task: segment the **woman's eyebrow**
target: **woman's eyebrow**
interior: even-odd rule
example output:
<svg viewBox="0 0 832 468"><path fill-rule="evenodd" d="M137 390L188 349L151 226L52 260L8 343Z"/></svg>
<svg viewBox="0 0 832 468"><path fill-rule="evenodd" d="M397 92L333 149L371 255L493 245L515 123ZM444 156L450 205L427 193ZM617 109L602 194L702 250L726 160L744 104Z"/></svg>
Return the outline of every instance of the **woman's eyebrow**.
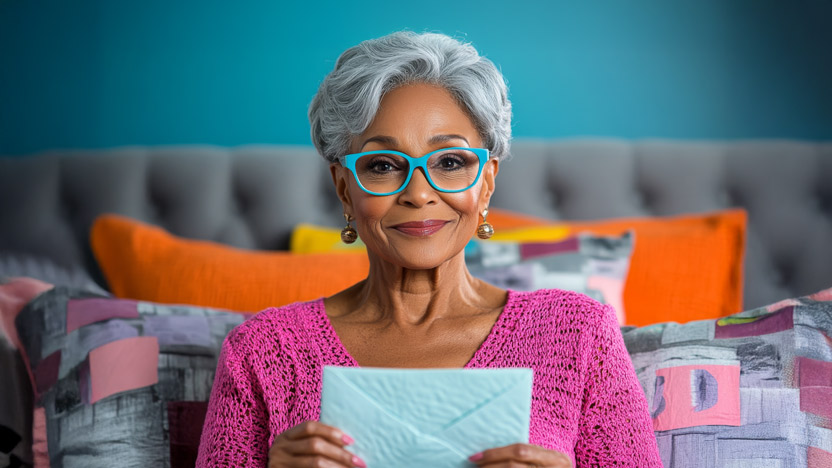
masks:
<svg viewBox="0 0 832 468"><path fill-rule="evenodd" d="M363 149L368 143L373 142L377 142L386 145L390 146L395 147L397 143L396 139L390 136L380 135L374 136L369 138L363 142L360 149Z"/></svg>
<svg viewBox="0 0 832 468"><path fill-rule="evenodd" d="M451 140L458 139L465 141L466 145L471 145L466 138L457 134L439 134L433 136L428 140L428 144L432 145L446 142ZM362 143L361 148L362 150L369 142L375 142L394 147L397 145L397 141L394 137L383 135L378 135L369 138Z"/></svg>
<svg viewBox="0 0 832 468"><path fill-rule="evenodd" d="M435 135L428 140L428 144L432 144L443 143L455 139L460 139L465 141L466 145L471 145L466 138L460 135L454 134L438 134L440 135Z"/></svg>

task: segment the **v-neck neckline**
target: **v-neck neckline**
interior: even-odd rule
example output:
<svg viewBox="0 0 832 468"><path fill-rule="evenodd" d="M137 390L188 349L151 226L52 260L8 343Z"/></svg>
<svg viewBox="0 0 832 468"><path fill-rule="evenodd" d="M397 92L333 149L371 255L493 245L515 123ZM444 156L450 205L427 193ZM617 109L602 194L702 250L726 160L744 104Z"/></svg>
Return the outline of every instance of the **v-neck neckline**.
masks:
<svg viewBox="0 0 832 468"><path fill-rule="evenodd" d="M488 334L462 369L485 367L493 358L496 351L504 341L507 335L505 331L512 328L516 319L516 314L519 292L507 289L507 301ZM338 349L333 349L335 355L343 355L348 363L348 367L362 367L348 350L337 333L327 313L324 298L318 298L317 303L317 313L325 335L323 344L334 344Z"/></svg>

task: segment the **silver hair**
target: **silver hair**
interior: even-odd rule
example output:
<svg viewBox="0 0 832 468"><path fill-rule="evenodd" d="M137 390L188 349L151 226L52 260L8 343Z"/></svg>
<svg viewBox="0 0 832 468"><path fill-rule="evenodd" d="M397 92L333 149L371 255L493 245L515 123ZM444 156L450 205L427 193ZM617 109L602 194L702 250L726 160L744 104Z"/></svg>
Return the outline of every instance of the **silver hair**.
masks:
<svg viewBox="0 0 832 468"><path fill-rule="evenodd" d="M326 76L309 107L312 140L318 151L328 162L335 162L339 156L347 154L354 138L366 130L376 115L382 97L396 87L411 83L425 83L441 86L449 91L471 118L491 156L498 159L508 156L511 133L511 106L503 76L490 60L479 55L474 47L442 34L401 31L379 38L365 41L344 51L337 61L334 69Z"/></svg>

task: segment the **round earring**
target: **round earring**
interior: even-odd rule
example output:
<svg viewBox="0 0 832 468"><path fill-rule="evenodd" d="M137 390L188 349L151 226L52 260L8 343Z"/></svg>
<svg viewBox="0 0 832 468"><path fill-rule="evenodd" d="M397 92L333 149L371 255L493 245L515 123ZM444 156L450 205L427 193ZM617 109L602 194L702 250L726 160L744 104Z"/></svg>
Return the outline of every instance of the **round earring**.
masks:
<svg viewBox="0 0 832 468"><path fill-rule="evenodd" d="M477 236L481 239L489 239L494 233L494 229L492 225L485 220L488 214L488 210L489 209L485 208L482 214L483 218L483 222L478 226L477 231Z"/></svg>
<svg viewBox="0 0 832 468"><path fill-rule="evenodd" d="M342 242L346 244L351 244L355 242L358 238L358 233L350 224L353 218L345 212L344 217L346 221L347 225L343 228L340 234Z"/></svg>

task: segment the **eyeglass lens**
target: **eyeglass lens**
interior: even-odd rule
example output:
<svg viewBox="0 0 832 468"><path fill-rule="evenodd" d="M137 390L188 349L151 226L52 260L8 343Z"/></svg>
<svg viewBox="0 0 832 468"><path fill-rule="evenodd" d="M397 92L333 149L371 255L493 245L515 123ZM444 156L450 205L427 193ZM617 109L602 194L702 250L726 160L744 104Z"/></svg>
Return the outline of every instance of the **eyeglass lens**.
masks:
<svg viewBox="0 0 832 468"><path fill-rule="evenodd" d="M480 161L475 152L459 149L451 149L432 154L426 163L429 177L435 186L442 190L463 190L472 185L476 179L479 172ZM398 154L377 154L363 155L356 161L355 168L356 176L365 188L373 192L384 193L393 192L401 188L407 179L411 169L408 160Z"/></svg>

